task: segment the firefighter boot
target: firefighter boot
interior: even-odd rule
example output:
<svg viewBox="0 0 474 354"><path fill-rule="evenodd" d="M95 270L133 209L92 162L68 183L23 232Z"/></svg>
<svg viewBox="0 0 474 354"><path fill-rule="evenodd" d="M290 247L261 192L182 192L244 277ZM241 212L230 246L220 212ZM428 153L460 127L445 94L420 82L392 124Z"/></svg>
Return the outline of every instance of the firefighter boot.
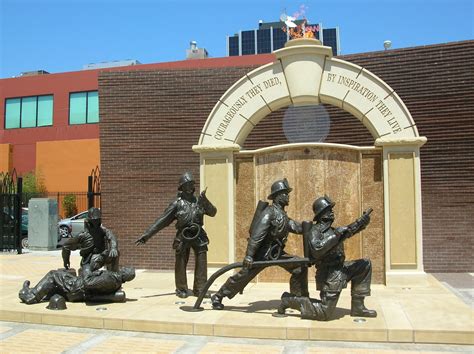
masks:
<svg viewBox="0 0 474 354"><path fill-rule="evenodd" d="M19 291L19 297L21 301L27 304L29 304L38 303L35 292L31 289L29 288L30 282L31 281L27 280L23 283L23 288Z"/></svg>
<svg viewBox="0 0 474 354"><path fill-rule="evenodd" d="M218 292L211 296L211 300L213 309L217 310L221 310L224 309L224 305L222 303L223 296Z"/></svg>
<svg viewBox="0 0 474 354"><path fill-rule="evenodd" d="M376 317L378 313L374 310L370 310L365 307L364 302L364 296L352 296L351 305L351 316L354 317Z"/></svg>
<svg viewBox="0 0 474 354"><path fill-rule="evenodd" d="M30 288L30 281L25 281L22 288L19 293L19 298L25 303L29 304L40 303L43 299L47 299L53 294L54 286L54 280L52 275L54 271L50 271L46 276L41 279L35 287Z"/></svg>
<svg viewBox="0 0 474 354"><path fill-rule="evenodd" d="M300 311L300 307L301 307L300 303L298 301L296 296L287 292L284 292L281 297L281 303L277 311L278 311L279 314L285 314L286 309L289 308L294 309Z"/></svg>

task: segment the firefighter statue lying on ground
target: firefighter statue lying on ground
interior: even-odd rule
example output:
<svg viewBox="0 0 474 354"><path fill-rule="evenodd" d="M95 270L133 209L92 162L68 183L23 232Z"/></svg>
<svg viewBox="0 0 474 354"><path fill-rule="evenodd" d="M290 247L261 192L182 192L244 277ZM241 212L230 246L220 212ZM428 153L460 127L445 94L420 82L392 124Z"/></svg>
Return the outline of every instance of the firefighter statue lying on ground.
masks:
<svg viewBox="0 0 474 354"><path fill-rule="evenodd" d="M59 297L64 301L64 298L71 302L91 301L94 302L125 302L125 294L121 289L122 283L135 279L135 269L131 267L125 267L121 268L117 271L112 271L103 269L99 270L91 271L89 267L84 267L78 277L73 269L68 269L51 270L38 282L36 286L30 288L30 281L25 281L22 288L19 293L19 297L21 301L27 304L32 304Z"/></svg>
<svg viewBox="0 0 474 354"><path fill-rule="evenodd" d="M325 321L330 320L335 309L342 289L346 287L348 282L351 282L351 316L358 317L377 317L376 311L367 309L364 305L364 297L370 295L371 275L372 269L370 259L360 259L346 262L343 242L364 229L370 223L370 209L354 222L348 226L335 228L331 226L335 218L333 210L334 204L328 196L317 198L313 204L314 218L315 223L303 222L303 232L309 243L310 258L317 268L316 277L316 286L320 293L320 300L283 293L278 313L283 315L288 307L302 312L300 318Z"/></svg>

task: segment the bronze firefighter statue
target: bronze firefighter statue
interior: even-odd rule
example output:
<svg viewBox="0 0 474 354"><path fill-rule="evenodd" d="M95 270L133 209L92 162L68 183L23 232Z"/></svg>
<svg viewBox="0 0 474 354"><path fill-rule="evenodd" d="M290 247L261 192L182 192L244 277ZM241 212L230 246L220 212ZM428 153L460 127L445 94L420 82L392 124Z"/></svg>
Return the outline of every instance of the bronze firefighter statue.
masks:
<svg viewBox="0 0 474 354"><path fill-rule="evenodd" d="M67 301L74 302L88 301L97 302L121 302L125 301L125 294L121 289L122 283L135 279L135 269L130 267L120 268L118 271L100 270L91 271L89 267L84 267L78 277L73 270L62 269L49 271L33 288L30 288L30 281L25 281L22 288L19 293L19 297L21 301L27 304L34 304L49 299L57 301L64 297Z"/></svg>
<svg viewBox="0 0 474 354"><path fill-rule="evenodd" d="M289 255L283 250L289 233L302 234L302 228L301 224L289 218L284 208L289 204L289 194L292 190L286 178L275 182L271 185L271 192L268 198L273 201L271 205L265 202L260 201L249 231L250 235L242 269L237 273L229 278L223 286L211 297L213 309L220 310L224 308L222 301L224 297L232 298L244 289L247 284L265 268L265 266L253 266L253 262L264 263L260 261L282 261L280 266L291 273L290 284L290 291L293 296L308 296L307 267L291 260L300 260L299 257Z"/></svg>
<svg viewBox="0 0 474 354"><path fill-rule="evenodd" d="M119 268L119 255L117 239L112 231L103 226L100 209L92 207L88 210L87 217L84 222L85 231L77 235L70 238L63 238L59 244L62 245L62 255L64 268L69 269L70 265L70 255L72 250L80 250L81 260L80 269L89 268L92 272L106 266L108 270L118 272Z"/></svg>
<svg viewBox="0 0 474 354"><path fill-rule="evenodd" d="M178 193L177 198L171 202L162 215L158 217L154 223L135 242L137 245L144 244L154 235L169 225L176 220L176 235L173 244L173 248L175 251L175 275L176 295L185 299L188 295L188 289L186 273L186 269L190 254L190 250L193 250L195 258L195 270L194 277L193 294L197 297L207 281L207 255L209 240L207 234L203 228L203 219L204 215L214 217L217 211L216 207L210 202L206 196L206 189L197 198L194 194L195 190L195 182L191 172L185 172L179 180Z"/></svg>
<svg viewBox="0 0 474 354"><path fill-rule="evenodd" d="M367 210L363 215L350 225L336 228L332 227L335 218L333 210L335 204L329 197L325 196L315 200L313 204L314 218L315 223L303 223L304 232L309 242L310 259L317 269L316 276L316 286L320 293L320 300L312 299L307 296L302 296L286 293L282 294L281 303L277 313L284 314L287 307L300 311L302 319L308 319L326 321L331 319L342 289L346 288L348 282L351 282L351 316L360 317L377 317L376 311L367 309L364 304L364 298L370 295L371 275L372 269L370 259L359 259L345 262L344 241L361 231L369 224L371 209Z"/></svg>

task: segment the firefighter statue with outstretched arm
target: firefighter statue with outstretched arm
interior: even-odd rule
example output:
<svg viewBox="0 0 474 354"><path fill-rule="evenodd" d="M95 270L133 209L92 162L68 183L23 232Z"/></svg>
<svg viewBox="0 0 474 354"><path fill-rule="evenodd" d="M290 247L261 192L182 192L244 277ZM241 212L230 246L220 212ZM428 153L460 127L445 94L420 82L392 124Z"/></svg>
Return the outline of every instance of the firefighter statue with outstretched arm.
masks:
<svg viewBox="0 0 474 354"><path fill-rule="evenodd" d="M176 295L181 298L186 298L188 293L186 270L191 248L194 252L195 260L195 266L193 292L194 296L198 296L207 281L207 255L209 240L207 234L203 228L203 219L204 215L214 217L217 211L216 207L208 200L205 189L197 198L194 194L195 190L195 180L190 172L186 172L179 178L178 194L177 198L171 202L162 215L158 217L154 223L135 241L137 245L144 244L154 235L174 221L176 221L176 236L173 243L173 248L175 251L175 275Z"/></svg>
<svg viewBox="0 0 474 354"><path fill-rule="evenodd" d="M333 208L335 204L328 196L316 199L313 204L314 218L315 223L303 222L303 232L309 242L310 258L317 270L316 275L316 286L320 293L320 300L312 299L307 296L298 296L287 293L282 294L282 301L278 311L282 315L288 307L300 311L302 319L308 319L326 321L331 319L342 289L346 288L348 282L351 282L351 316L358 317L377 317L376 311L367 309L364 304L364 298L370 295L370 291L372 267L369 259L359 259L345 262L344 241L366 228L370 221L370 214L373 209L368 209L362 216L348 226L333 228L332 224L335 218Z"/></svg>

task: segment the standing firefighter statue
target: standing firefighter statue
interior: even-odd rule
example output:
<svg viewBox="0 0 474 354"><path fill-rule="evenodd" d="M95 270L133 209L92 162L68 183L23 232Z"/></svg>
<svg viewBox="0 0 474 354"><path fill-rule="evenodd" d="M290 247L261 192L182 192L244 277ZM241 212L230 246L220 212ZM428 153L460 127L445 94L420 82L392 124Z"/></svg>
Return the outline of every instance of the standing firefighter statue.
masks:
<svg viewBox="0 0 474 354"><path fill-rule="evenodd" d="M286 178L275 182L271 185L271 194L267 197L274 202L270 205L266 202L260 201L250 228L250 234L245 257L243 261L243 268L237 273L229 278L223 286L211 297L213 309L220 310L224 308L221 300L225 297L232 298L244 289L247 284L265 268L265 266L253 266L254 262L282 260L295 261L300 258L287 254L284 249L289 233L302 234L302 228L301 224L289 218L284 208L289 204L289 194L292 190ZM298 263L288 262L279 266L291 273L290 284L290 291L295 296L308 296L307 267Z"/></svg>
<svg viewBox="0 0 474 354"><path fill-rule="evenodd" d="M171 202L162 215L157 218L153 225L151 225L135 243L138 245L146 243L151 237L176 220L176 236L173 243L173 248L175 251L175 273L176 295L179 297L184 298L188 296L188 290L186 272L186 268L189 258L191 249L193 249L195 257L195 269L193 291L194 296L198 296L207 281L207 253L209 240L203 226L203 219L204 215L215 216L217 211L216 207L207 199L205 189L197 198L194 194L195 190L195 182L191 172L186 172L179 178L178 194L177 198Z"/></svg>
<svg viewBox="0 0 474 354"><path fill-rule="evenodd" d="M369 259L361 259L345 262L344 241L364 229L369 223L372 209L368 209L362 216L348 226L334 228L331 226L335 218L333 210L335 204L329 197L325 196L315 200L313 204L314 218L315 223L303 222L304 236L309 239L310 258L317 268L316 277L316 286L320 293L320 300L311 299L307 297L300 297L285 292L282 296L282 301L278 310L279 314L284 314L287 307L301 311L301 318L326 321L330 320L335 308L342 290L351 282L351 316L358 317L377 317L376 311L367 309L364 305L364 298L370 294L371 277L372 267Z"/></svg>

